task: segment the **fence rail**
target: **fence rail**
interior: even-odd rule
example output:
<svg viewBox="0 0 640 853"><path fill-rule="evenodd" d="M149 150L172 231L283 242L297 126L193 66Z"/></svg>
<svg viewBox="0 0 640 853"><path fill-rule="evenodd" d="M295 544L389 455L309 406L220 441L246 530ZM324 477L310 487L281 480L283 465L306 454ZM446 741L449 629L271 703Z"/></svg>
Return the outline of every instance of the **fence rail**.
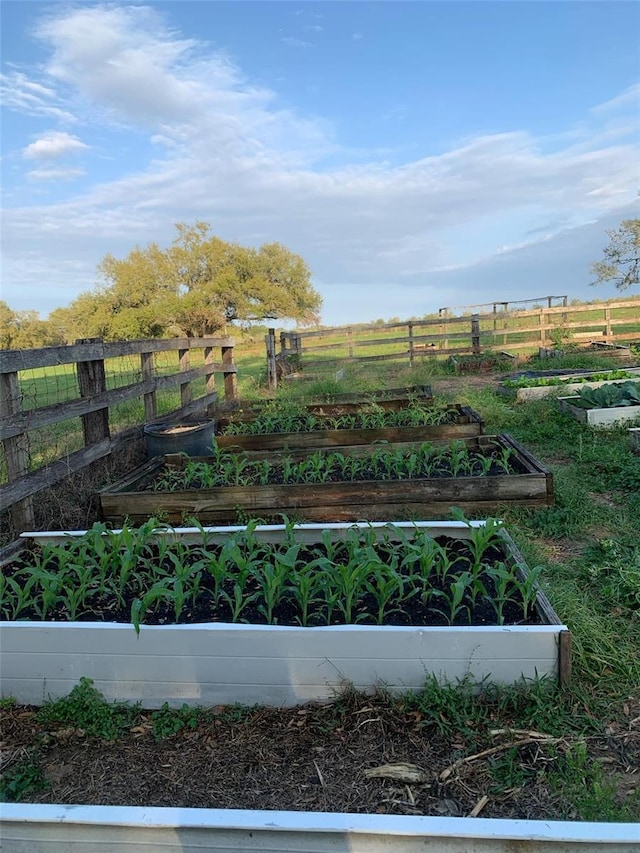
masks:
<svg viewBox="0 0 640 853"><path fill-rule="evenodd" d="M291 370L291 365L304 370L332 365L336 362L363 361L408 360L411 365L419 358L482 353L488 350L529 350L549 347L558 335L568 340L597 342L609 344L640 339L640 297L623 301L592 304L548 306L510 312L494 310L490 312L458 316L450 316L385 324L355 325L308 331L282 332L280 336L280 352L276 348L275 330L271 329L266 337L268 374L270 388L276 387L279 378Z"/></svg>
<svg viewBox="0 0 640 853"><path fill-rule="evenodd" d="M181 406L163 414L163 420L170 421L203 412L216 401L215 374L222 375L225 400L237 400L237 385L233 337L106 342L96 339L87 339L70 346L20 350L2 351L0 363L0 437L6 463L7 484L0 487L0 507L11 510L14 527L25 529L34 527L33 496L42 489L110 454L117 448L142 434L144 423L112 433L110 414L116 407L129 401L142 401L145 424L158 419L158 394L169 389L179 389ZM83 447L33 469L30 437L38 430L77 419L81 422ZM45 405L25 406L25 388L34 379L28 374L73 364L75 368L75 390L65 385L64 392L73 398ZM106 361L139 355L139 366L135 372L141 379L111 389L107 387ZM161 375L156 369L154 357L157 353L177 353L177 369ZM202 351L202 365L191 367L191 354ZM194 396L193 383L204 379L204 393ZM220 360L214 360L215 349L220 350Z"/></svg>

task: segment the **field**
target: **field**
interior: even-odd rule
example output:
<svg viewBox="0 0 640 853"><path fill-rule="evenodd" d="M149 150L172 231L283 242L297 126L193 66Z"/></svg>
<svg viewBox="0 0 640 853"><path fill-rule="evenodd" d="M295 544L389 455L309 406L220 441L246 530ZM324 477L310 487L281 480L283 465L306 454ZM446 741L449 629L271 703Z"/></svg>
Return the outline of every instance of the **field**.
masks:
<svg viewBox="0 0 640 853"><path fill-rule="evenodd" d="M4 798L58 802L122 802L130 774L137 804L348 810L403 814L466 814L481 803L482 817L506 816L640 822L640 493L640 456L631 454L626 430L592 431L557 411L553 398L515 405L496 393L499 375L456 377L443 361L426 360L413 368L390 362L347 366L339 382L333 376L289 383L278 394L285 398L338 391L430 384L435 394L471 406L485 418L487 433L509 432L554 471L557 504L543 509L506 509L500 514L531 566L540 566L543 589L575 638L572 685L562 690L541 680L507 689L490 688L476 697L465 683L445 687L428 682L422 695L394 699L382 693L373 698L344 693L332 706L279 712L257 708L146 712L107 705L85 684L69 699L37 711L4 705L1 738L8 745L1 784ZM260 398L264 361L260 346L238 355L240 396ZM407 778L363 778L361 768L393 763L424 767L429 764L420 782ZM600 368L612 366L606 359L578 353L552 366ZM209 786L201 786L203 754L213 775ZM161 746L171 770L159 771L157 755ZM46 392L41 376L32 378L39 398ZM231 761L233 780L222 774ZM65 769L71 761L76 769L72 778Z"/></svg>

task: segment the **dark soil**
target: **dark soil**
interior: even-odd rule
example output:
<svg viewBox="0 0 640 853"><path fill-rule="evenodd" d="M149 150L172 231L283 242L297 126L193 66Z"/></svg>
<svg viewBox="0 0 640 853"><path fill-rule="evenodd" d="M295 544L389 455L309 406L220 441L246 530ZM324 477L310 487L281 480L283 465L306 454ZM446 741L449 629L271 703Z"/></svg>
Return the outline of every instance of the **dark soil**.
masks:
<svg viewBox="0 0 640 853"><path fill-rule="evenodd" d="M482 724L461 722L459 734L444 734L437 715L409 700L394 700L383 695L347 694L333 705L308 705L288 709L219 707L200 715L178 733L163 732L163 713L138 712L125 734L112 741L87 736L82 730L38 722L36 708L16 706L4 710L0 727L2 768L7 780L19 766L37 766L42 773L44 789L24 792L22 801L49 803L318 811L412 815L466 816L486 798L481 818L580 819L572 799L575 793L552 781L563 770L578 742L587 746L589 767L596 763L605 770L605 783L612 786L614 802L637 804L637 769L640 765L640 704L617 709L617 722L607 722L591 736L550 737L544 733L495 728L490 707ZM420 782L387 778L368 778L365 772L381 766L409 763L423 773ZM441 720L452 724L441 711Z"/></svg>
<svg viewBox="0 0 640 853"><path fill-rule="evenodd" d="M445 579L438 577L432 572L428 581L429 597L423 599L415 581L405 572L403 595L395 594L387 603L382 624L395 626L498 625L496 609L491 602L496 598L494 580L485 572L480 573L479 582L487 593L473 596L468 587L455 615L450 606L455 580L470 567L473 556L463 541L440 537L435 540L445 549L450 563ZM150 625L241 622L252 624L267 624L267 618L261 604L264 600L255 576L249 577L241 594L244 604L240 619L234 619L232 607L235 583L233 576L223 583L223 595L214 599L214 580L208 572L202 570L198 594L193 602L189 596L177 620L172 600L152 603L140 620L142 624ZM88 601L90 609L79 612L72 621L130 623L132 603L142 593L138 590L133 593L126 593L123 605L112 595L95 594ZM510 584L502 612L502 624L540 624L540 616L534 608L524 612L522 596ZM274 608L271 624L286 626L303 625L301 607L294 593L285 591L280 602ZM309 605L307 627L346 624L345 614L337 603L328 621L326 604L319 602ZM378 605L372 592L359 597L350 624L378 625ZM483 553L482 562L486 567L501 562L508 566L510 557L502 547L491 546ZM319 544L310 549L300 551L297 558L298 566L308 564L327 554L323 546ZM31 563L28 553L5 568L5 575L22 583L21 567ZM71 617L64 603L60 602L49 610L46 619L52 621L69 621ZM393 560L395 548L388 550L380 544L374 549L383 562ZM171 576L175 568L170 559L165 558L156 577ZM337 565L346 564L349 558L346 547L335 552L332 560ZM183 564L202 559L202 550L180 555ZM25 609L19 618L38 621L43 617L34 609ZM50 561L43 568L55 574L61 570L58 562ZM147 574L154 561L150 558L144 568L141 564L134 573ZM220 546L208 545L211 555L220 552ZM264 562L273 559L263 555L260 559Z"/></svg>

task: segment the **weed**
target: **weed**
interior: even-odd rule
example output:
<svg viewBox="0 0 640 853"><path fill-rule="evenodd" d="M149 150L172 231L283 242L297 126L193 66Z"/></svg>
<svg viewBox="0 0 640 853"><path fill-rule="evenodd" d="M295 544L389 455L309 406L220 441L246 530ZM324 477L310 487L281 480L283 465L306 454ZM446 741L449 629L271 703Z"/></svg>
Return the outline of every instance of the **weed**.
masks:
<svg viewBox="0 0 640 853"><path fill-rule="evenodd" d="M139 709L135 706L119 703L110 705L94 685L92 679L83 677L67 696L45 704L37 713L37 719L43 726L70 726L83 731L85 735L111 740L116 739L130 729L139 715Z"/></svg>
<svg viewBox="0 0 640 853"><path fill-rule="evenodd" d="M205 711L200 708L183 704L180 709L171 709L165 702L161 708L151 713L150 717L152 725L152 735L156 741L163 740L172 737L186 729L195 730L206 715Z"/></svg>
<svg viewBox="0 0 640 853"><path fill-rule="evenodd" d="M25 799L29 799L32 795L47 789L48 783L39 764L35 761L34 757L30 756L3 771L0 777L0 802L19 802Z"/></svg>

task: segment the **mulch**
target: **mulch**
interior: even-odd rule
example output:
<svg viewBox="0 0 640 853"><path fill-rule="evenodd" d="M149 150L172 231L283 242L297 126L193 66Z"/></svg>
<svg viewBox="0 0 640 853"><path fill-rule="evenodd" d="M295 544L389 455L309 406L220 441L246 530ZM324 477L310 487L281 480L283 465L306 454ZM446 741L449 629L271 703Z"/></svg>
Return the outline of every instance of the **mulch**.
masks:
<svg viewBox="0 0 640 853"><path fill-rule="evenodd" d="M530 819L574 819L578 817L560 789L549 785L547 775L579 738L552 738L544 733L507 730L460 731L452 740L410 703L380 695L347 693L331 705L310 704L287 709L218 707L200 719L196 727L156 741L150 712L142 712L126 735L112 742L86 736L82 730L40 725L34 708L16 706L3 710L0 733L3 772L26 757L37 761L43 769L48 788L28 798L33 802L50 803L318 811L410 815L470 816ZM584 739L591 760L600 762L623 799L638 788L640 760L640 702L636 708L625 707L626 722L606 725L600 734ZM517 779L505 787L500 762L516 752Z"/></svg>

